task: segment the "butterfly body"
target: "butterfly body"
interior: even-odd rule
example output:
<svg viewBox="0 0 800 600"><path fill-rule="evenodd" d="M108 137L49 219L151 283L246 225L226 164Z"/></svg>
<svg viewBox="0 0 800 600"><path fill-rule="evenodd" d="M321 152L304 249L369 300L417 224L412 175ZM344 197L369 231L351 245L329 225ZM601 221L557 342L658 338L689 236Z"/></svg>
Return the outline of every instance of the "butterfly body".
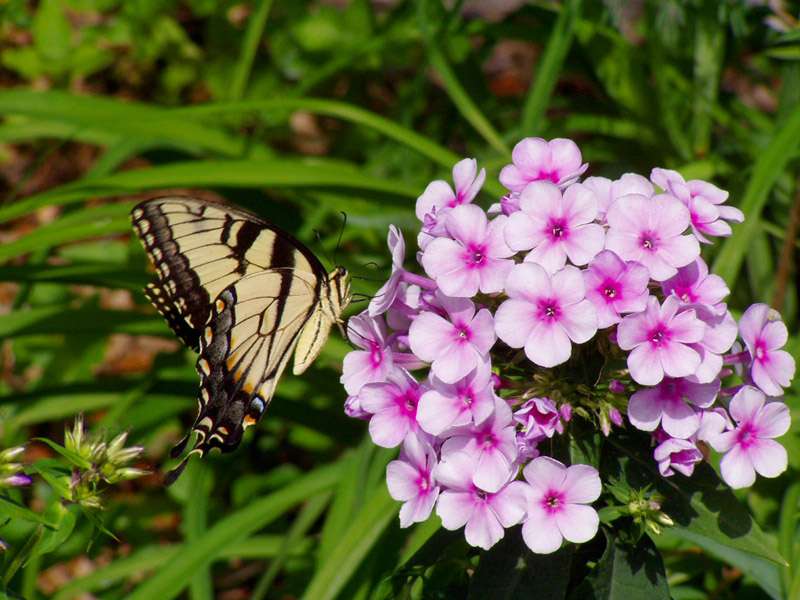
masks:
<svg viewBox="0 0 800 600"><path fill-rule="evenodd" d="M340 266L329 274L309 249L285 232L249 212L222 204L184 197L167 197L144 201L132 209L132 222L158 274L144 291L180 339L200 354L196 365L201 378L198 415L192 430L199 434L191 452L203 455L214 447L228 453L239 445L244 430L261 418L274 393L276 384L294 352L294 374L301 374L319 354L333 325L342 323L339 316L351 299L347 271ZM185 465L186 459L164 479L172 484ZM189 435L173 449L173 458L183 453Z"/></svg>

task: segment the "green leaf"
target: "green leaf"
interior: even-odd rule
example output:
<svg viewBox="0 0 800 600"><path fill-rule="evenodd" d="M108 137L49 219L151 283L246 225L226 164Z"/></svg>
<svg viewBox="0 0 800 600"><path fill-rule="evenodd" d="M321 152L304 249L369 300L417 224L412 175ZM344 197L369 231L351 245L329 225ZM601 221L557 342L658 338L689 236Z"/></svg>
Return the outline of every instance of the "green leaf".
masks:
<svg viewBox="0 0 800 600"><path fill-rule="evenodd" d="M616 446L629 457L620 461L616 475L633 489L651 486L666 497L661 509L673 519L676 528L688 530L692 534L725 546L753 554L780 564L785 564L785 560L777 550L775 540L763 532L734 494L720 479L708 464L702 463L696 467L691 477L661 477L653 461L646 436L638 436L625 446ZM613 466L604 465L609 473L617 470Z"/></svg>
<svg viewBox="0 0 800 600"><path fill-rule="evenodd" d="M66 465L55 459L40 459L31 466L53 489L58 495L65 499L71 499L72 497L70 470Z"/></svg>
<svg viewBox="0 0 800 600"><path fill-rule="evenodd" d="M45 60L51 63L56 63L68 57L70 52L72 31L69 22L65 16L63 3L59 0L43 0L34 14L32 29L36 50Z"/></svg>
<svg viewBox="0 0 800 600"><path fill-rule="evenodd" d="M664 539L675 537L697 546L731 566L741 570L744 574L751 578L767 593L776 600L781 600L786 597L782 592L781 585L781 566L774 561L757 556L747 551L730 547L728 543L720 543L706 536L696 534L690 530L680 528L664 529Z"/></svg>
<svg viewBox="0 0 800 600"><path fill-rule="evenodd" d="M63 505L60 500L53 502L45 513L47 517L54 525L45 529L31 552L31 556L36 556L52 552L59 548L67 539L73 531L76 520L75 514L68 508Z"/></svg>
<svg viewBox="0 0 800 600"><path fill-rule="evenodd" d="M477 567L470 582L468 600L480 600L486 598L501 600L524 600L531 597L530 590L536 590L536 598L563 598L567 588L574 546L569 545L552 554L538 555L530 551L524 543L521 533L521 526L516 526L506 531L505 537L489 550L482 553Z"/></svg>
<svg viewBox="0 0 800 600"><path fill-rule="evenodd" d="M91 462L87 459L76 453L71 451L52 441L46 438L33 438L37 441L44 443L52 448L52 449L66 458L74 465L81 468L86 469L91 468Z"/></svg>
<svg viewBox="0 0 800 600"><path fill-rule="evenodd" d="M669 587L667 583L664 565L658 550L649 537L643 536L634 547L622 542L603 528L607 544L606 549L600 560L585 579L570 595L570 600L581 600L588 598L611 600L626 600L636 598L651 600L670 600Z"/></svg>
<svg viewBox="0 0 800 600"><path fill-rule="evenodd" d="M0 517L10 519L18 519L40 523L53 527L56 525L44 516L40 515L11 499L4 496L0 496Z"/></svg>

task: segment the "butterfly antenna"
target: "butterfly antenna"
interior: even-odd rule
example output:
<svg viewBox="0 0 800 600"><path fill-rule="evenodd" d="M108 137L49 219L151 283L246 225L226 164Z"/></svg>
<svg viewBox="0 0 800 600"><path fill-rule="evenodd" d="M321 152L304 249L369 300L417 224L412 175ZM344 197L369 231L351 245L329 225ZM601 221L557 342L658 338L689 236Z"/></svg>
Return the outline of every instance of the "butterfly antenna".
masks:
<svg viewBox="0 0 800 600"><path fill-rule="evenodd" d="M340 211L343 218L342 227L341 225L340 231L337 242L334 252L333 259L333 263L335 267L339 264L336 261L338 251L341 245L343 234L346 224L347 220L347 216L344 211Z"/></svg>
<svg viewBox="0 0 800 600"><path fill-rule="evenodd" d="M321 234L318 229L313 229L313 231L316 236L322 253L326 261L331 265L335 267L336 263L332 261L330 256L327 251L322 241Z"/></svg>

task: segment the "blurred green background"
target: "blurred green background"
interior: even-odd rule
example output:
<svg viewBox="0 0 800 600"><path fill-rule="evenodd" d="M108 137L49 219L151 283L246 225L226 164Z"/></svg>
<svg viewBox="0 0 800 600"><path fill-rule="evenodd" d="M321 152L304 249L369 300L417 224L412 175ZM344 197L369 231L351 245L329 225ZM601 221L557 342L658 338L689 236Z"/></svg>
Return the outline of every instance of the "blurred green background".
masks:
<svg viewBox="0 0 800 600"><path fill-rule="evenodd" d="M730 307L736 317L751 302L766 302L781 311L791 334L788 349L798 357L797 245L800 199L797 183L800 136L800 34L796 7L779 2L701 1L604 2L321 0L3 0L0 6L0 279L0 442L3 448L27 444L23 462L58 459L59 453L36 437L63 443L63 431L83 411L89 431L113 435L130 428L128 441L147 448L138 465L154 474L108 487L101 512L62 500L56 482L35 474L32 486L4 491L0 535L6 544L3 584L23 598L193 598L481 598L467 575L474 554L448 537L435 559L399 569L438 528L438 518L401 532L383 471L397 453L372 446L364 423L345 418L339 376L348 347L335 331L317 363L302 377L285 376L265 419L249 431L237 453L194 461L174 487L163 489L160 472L171 464L166 455L194 419L198 381L192 353L182 348L142 294L150 268L127 219L133 203L164 194L189 194L236 203L293 232L330 266L334 258L355 273L354 292L370 295L389 274L386 228L393 222L404 230L413 257L414 201L432 178L447 178L460 157L476 157L489 176L478 202L486 207L504 192L496 178L515 143L525 136L573 138L593 174L614 178L631 171L647 176L653 167L671 168L731 191L730 203L747 214L732 237L704 250L704 257L731 287ZM721 548L667 533L659 539L672 598L800 598L797 568L752 563ZM781 441L789 450L790 469L776 480L762 480L739 496L788 561L798 557L798 398L796 385L786 396L796 424ZM43 531L31 514L47 516Z"/></svg>

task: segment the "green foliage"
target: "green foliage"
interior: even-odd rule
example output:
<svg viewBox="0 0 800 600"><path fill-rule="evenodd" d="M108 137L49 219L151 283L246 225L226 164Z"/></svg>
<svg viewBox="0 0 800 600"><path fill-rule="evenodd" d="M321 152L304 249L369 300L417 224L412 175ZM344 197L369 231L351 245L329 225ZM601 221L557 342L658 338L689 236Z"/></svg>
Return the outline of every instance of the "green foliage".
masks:
<svg viewBox="0 0 800 600"><path fill-rule="evenodd" d="M476 15L464 3L406 0L390 7L354 0L342 8L309 1L11 0L0 9L0 168L9 181L0 190L0 358L0 441L5 449L27 444L25 455L15 457L35 483L0 491L0 536L8 547L0 577L10 596L67 599L86 592L103 599L211 598L237 587L254 597L347 598L796 598L800 592L798 525L800 409L796 386L786 394L796 425L781 441L789 448L789 472L734 496L709 467L665 480L658 474L645 441L609 451L612 440L591 431L564 454L614 471L598 539L545 556L530 554L515 529L487 553L466 546L461 533L441 530L436 516L407 530L398 529L397 510L385 487L385 466L397 453L374 448L362 423L344 417L338 378L347 344L334 338L304 377L285 376L264 420L249 431L237 453L194 461L174 487L164 490L157 475L124 482L137 468L161 473L170 466L167 452L193 420L198 381L191 353L182 349L140 291L148 280L146 260L130 231L127 213L137 199L162 193L212 193L252 210L293 233L321 256L332 254L358 275L355 291L373 294L391 265L384 241L388 224L399 224L413 244L414 201L431 179L447 177L459 156L477 157L489 180L478 200L484 207L504 193L495 176L510 159L510 148L523 136L576 138L594 176L669 167L727 189L748 220L705 258L731 287L730 309L736 314L753 302L779 304L792 336L788 348L798 357L797 253L797 157L800 140L800 32L779 13L744 3L650 2L634 15L621 3L571 0L560 3L526 3L505 15ZM57 589L47 588L45 572L83 555L92 567ZM98 431L123 432L146 452L137 462L121 461L120 438L105 443ZM59 433L80 412L87 413L86 446Z"/></svg>

